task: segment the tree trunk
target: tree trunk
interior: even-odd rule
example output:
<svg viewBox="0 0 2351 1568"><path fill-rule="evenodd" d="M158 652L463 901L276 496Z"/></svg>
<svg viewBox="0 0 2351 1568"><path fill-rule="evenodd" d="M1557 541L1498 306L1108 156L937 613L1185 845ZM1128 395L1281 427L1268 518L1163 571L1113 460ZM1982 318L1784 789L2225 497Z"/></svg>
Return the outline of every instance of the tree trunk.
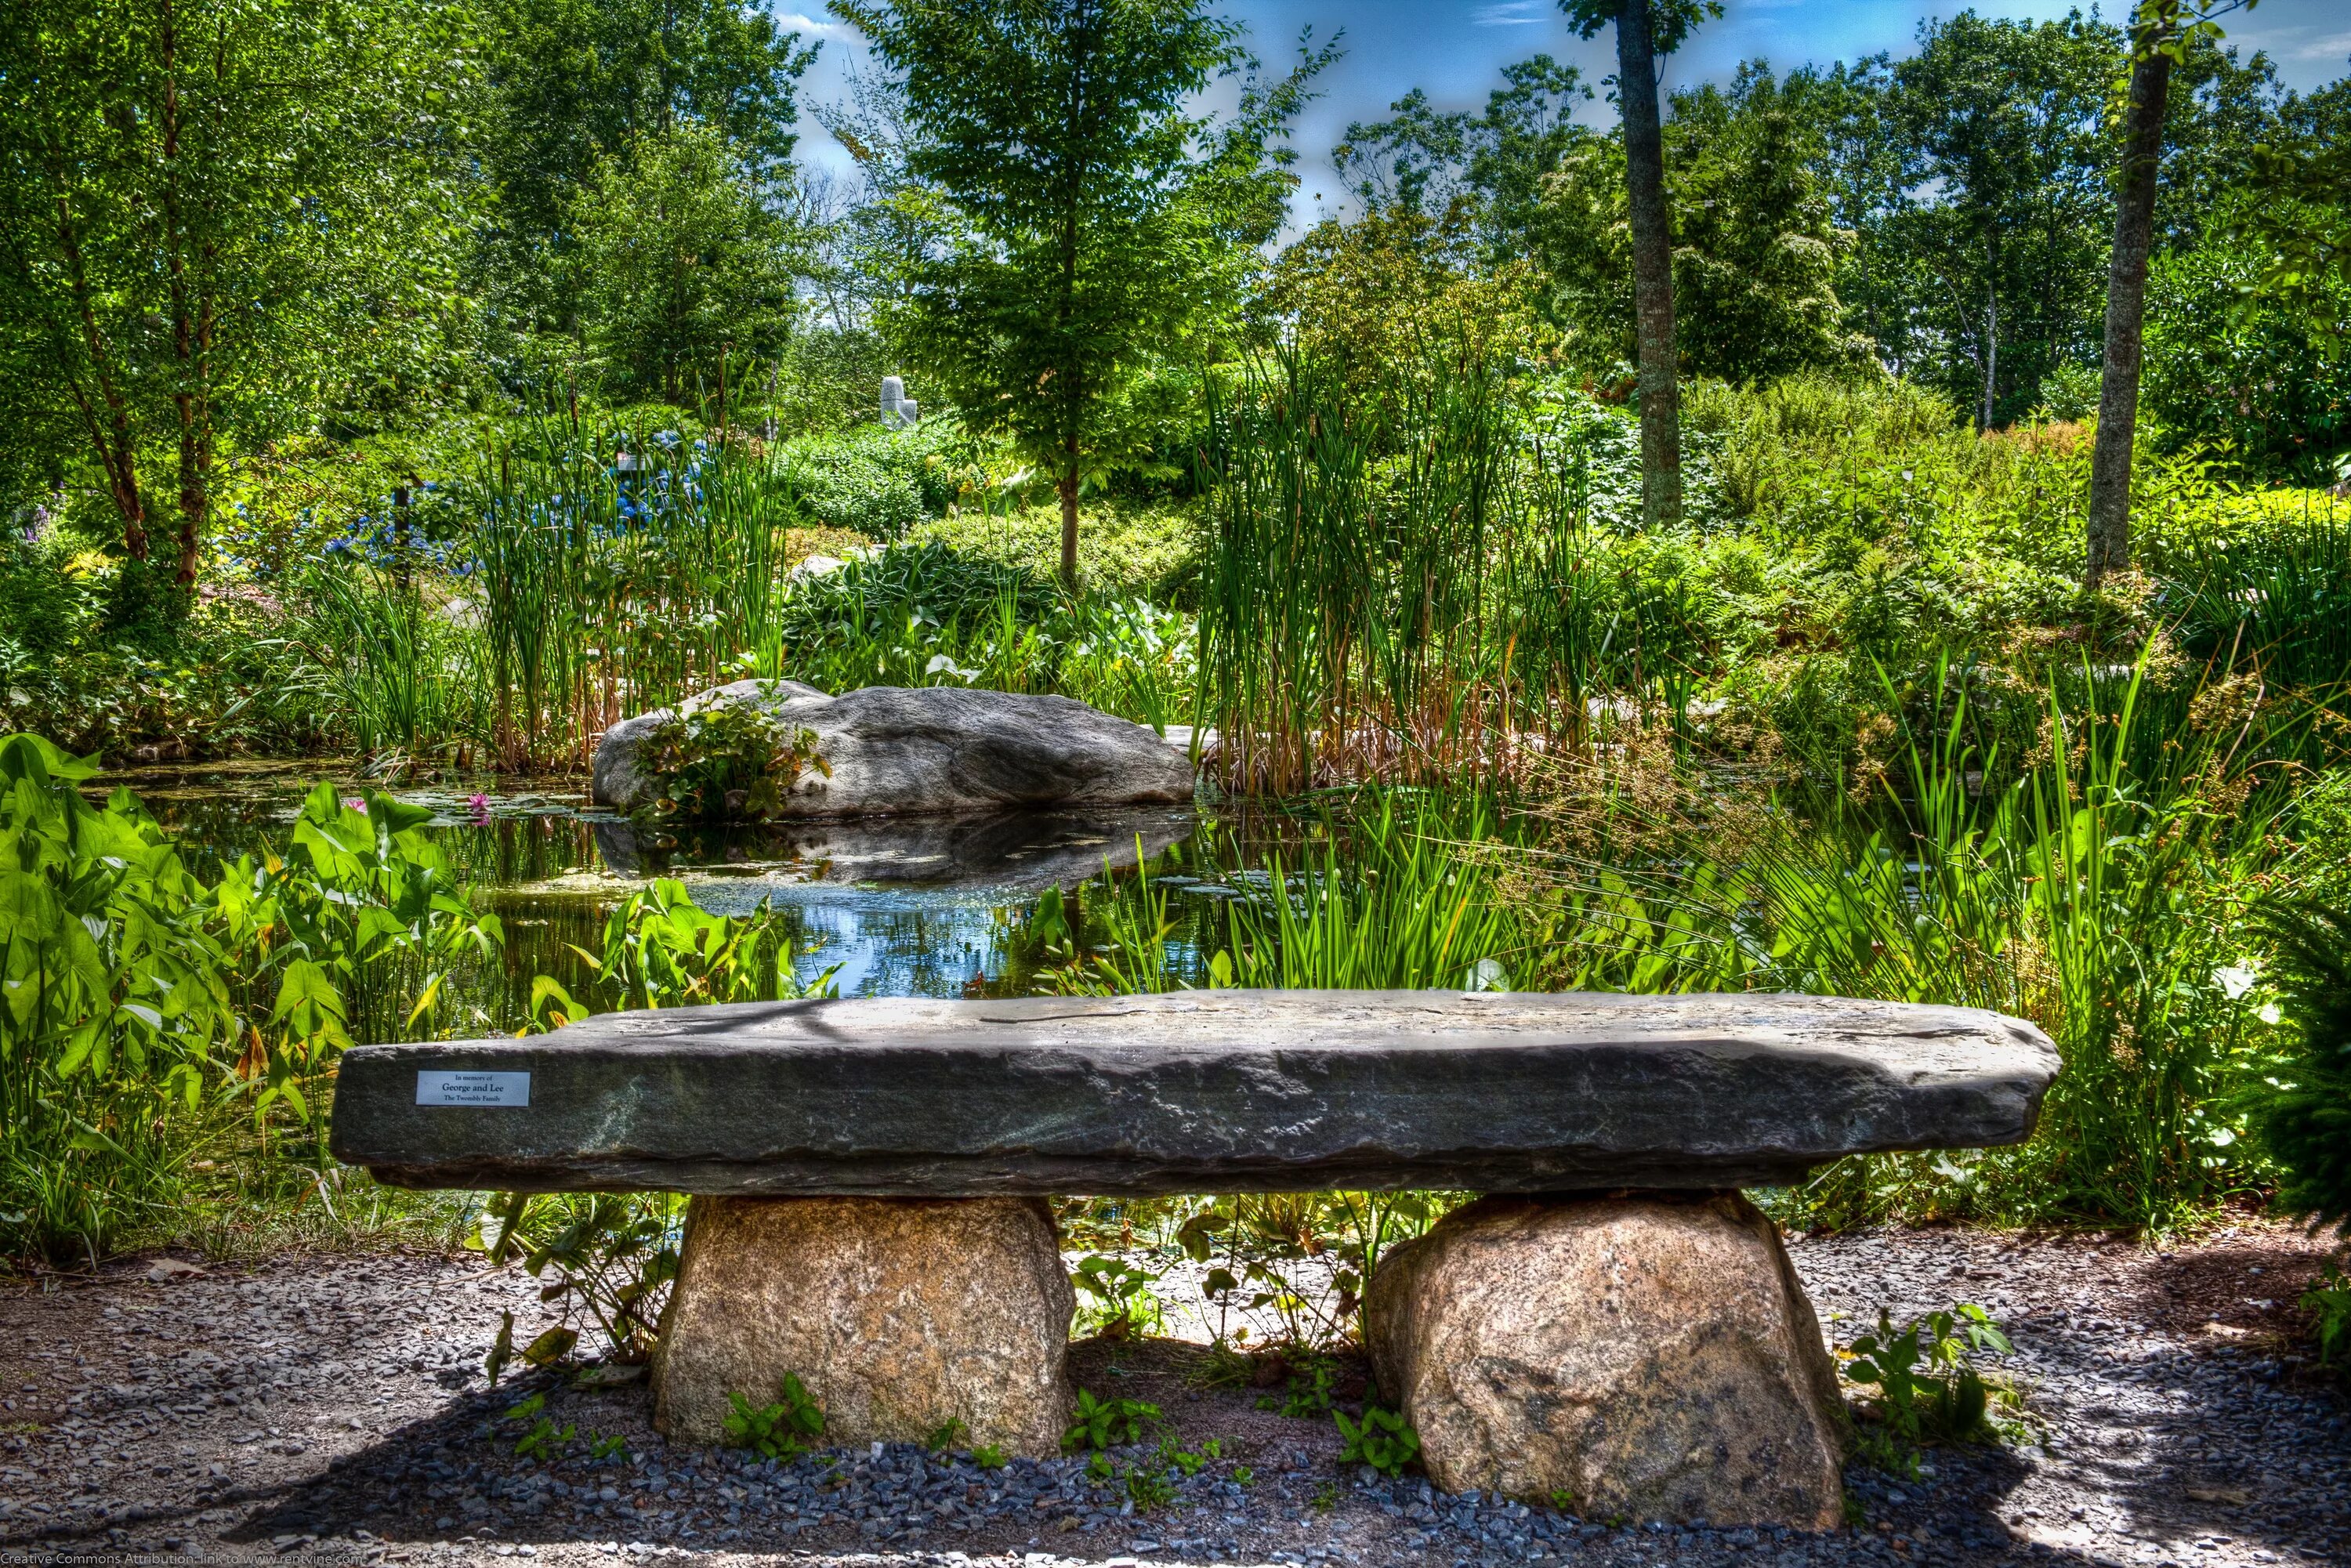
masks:
<svg viewBox="0 0 2351 1568"><path fill-rule="evenodd" d="M1985 347L1982 358L1982 379L1980 431L1990 431L1992 427L1995 413L1998 334L1997 286L1996 278L1987 282L1985 326ZM1996 261L1992 270L1996 273Z"/></svg>
<svg viewBox="0 0 2351 1568"><path fill-rule="evenodd" d="M1637 382L1643 464L1645 527L1677 526L1682 511L1671 242L1666 203L1660 111L1656 80L1650 0L1625 0L1618 16L1618 89L1627 164L1627 194L1633 255L1638 366Z"/></svg>
<svg viewBox="0 0 2351 1568"><path fill-rule="evenodd" d="M1061 580L1065 589L1074 591L1077 586L1077 549L1079 530L1079 442L1074 434L1065 444L1066 465L1057 482L1061 515Z"/></svg>
<svg viewBox="0 0 2351 1568"><path fill-rule="evenodd" d="M2144 304L2172 58L2163 49L2168 30L2159 9L2147 5L2134 32L2134 56L2105 320L2101 390L2088 513L2085 586L2095 591L2108 574L2127 569L2130 560L2129 508L2136 412L2142 360Z"/></svg>
<svg viewBox="0 0 2351 1568"><path fill-rule="evenodd" d="M197 331L186 264L184 216L181 185L180 110L175 5L166 0L161 7L159 44L163 78L162 124L163 249L167 259L174 363L173 406L176 413L179 525L175 585L184 593L193 593L207 499L200 417L201 391L196 373Z"/></svg>
<svg viewBox="0 0 2351 1568"><path fill-rule="evenodd" d="M65 377L108 479L109 493L123 525L126 558L143 562L149 558L149 541L136 469L136 451L127 399L110 371L110 349L96 315L95 303L68 197L61 193L57 198L58 246L81 328L83 345L99 402L92 403L72 366L64 366Z"/></svg>

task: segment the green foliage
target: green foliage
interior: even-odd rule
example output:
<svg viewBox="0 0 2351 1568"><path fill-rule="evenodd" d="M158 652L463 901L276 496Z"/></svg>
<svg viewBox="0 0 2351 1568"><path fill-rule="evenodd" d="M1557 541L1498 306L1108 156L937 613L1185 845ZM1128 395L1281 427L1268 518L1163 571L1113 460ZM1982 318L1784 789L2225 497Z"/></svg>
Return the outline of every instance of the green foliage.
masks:
<svg viewBox="0 0 2351 1568"><path fill-rule="evenodd" d="M2271 979L2294 1026L2290 1044L2251 1092L2250 1112L2253 1129L2279 1168L2277 1200L2281 1207L2351 1235L2351 915L2319 904L2273 904L2263 908L2261 920L2276 958Z"/></svg>
<svg viewBox="0 0 2351 1568"><path fill-rule="evenodd" d="M1863 1455L1880 1469L1915 1474L1917 1448L1926 1443L1974 1441L1990 1435L1991 1390L1974 1365L1974 1356L2008 1354L2011 1343L1981 1308L1963 1303L1950 1311L1931 1312L1896 1330L1889 1314L1882 1310L1876 1331L1855 1337L1843 1372L1850 1382L1874 1390L1875 1425L1864 1433L1861 1445Z"/></svg>
<svg viewBox="0 0 2351 1568"><path fill-rule="evenodd" d="M1221 123L1192 112L1198 93L1246 64L1236 26L1191 5L1151 5L1137 0L953 8L860 0L839 8L904 83L912 186L897 200L935 230L937 241L913 255L888 323L977 431L1008 433L1033 463L1058 476L1070 507L1081 476L1134 458L1127 395L1153 358L1176 354L1232 308L1256 249L1280 225L1290 154L1273 146L1325 57L1312 57L1270 89L1249 81L1236 112Z"/></svg>
<svg viewBox="0 0 2351 1568"><path fill-rule="evenodd" d="M1360 1422L1351 1421L1343 1411L1332 1412L1343 1443L1338 1462L1364 1464L1384 1476L1398 1478L1419 1455L1420 1438L1403 1414L1366 1404Z"/></svg>
<svg viewBox="0 0 2351 1568"><path fill-rule="evenodd" d="M302 806L284 857L238 860L209 883L190 873L164 831L125 789L93 809L75 787L97 770L29 735L0 739L0 916L7 983L0 1020L0 1104L7 1131L0 1150L0 1205L19 1243L39 1250L97 1249L133 1222L126 1205L171 1184L188 1128L234 1104L266 1139L290 1124L323 1170L325 1126L315 1103L340 1051L356 1039L410 1039L435 1027L443 986L455 967L495 959L503 941L497 918L475 911L439 849L418 831L428 812L379 795L348 804L323 785Z"/></svg>
<svg viewBox="0 0 2351 1568"><path fill-rule="evenodd" d="M1142 722L1161 726L1187 715L1194 677L1194 646L1189 621L1144 601L1064 597L1032 573L929 540L886 549L799 586L778 616L783 672L830 691L876 684L916 686L947 685L1020 692L1059 692Z"/></svg>
<svg viewBox="0 0 2351 1568"><path fill-rule="evenodd" d="M676 430L579 425L551 417L526 428L525 439L481 454L477 476L452 492L464 523L455 553L465 585L477 592L476 708L491 751L507 767L585 765L591 738L627 712L643 712L746 674L777 674L774 616L787 529L797 517L787 482L739 444L685 441Z"/></svg>
<svg viewBox="0 0 2351 1568"><path fill-rule="evenodd" d="M568 214L592 350L619 387L674 402L701 403L716 397L729 363L738 384L747 368L781 351L799 313L792 278L794 251L806 244L778 214L778 191L761 183L718 130L689 121L633 135L598 162Z"/></svg>
<svg viewBox="0 0 2351 1568"><path fill-rule="evenodd" d="M1291 1371L1283 1395L1260 1398L1259 1406L1292 1418L1316 1419L1333 1413L1337 1365L1329 1355L1292 1349L1284 1353L1283 1359Z"/></svg>
<svg viewBox="0 0 2351 1568"><path fill-rule="evenodd" d="M1761 382L1810 367L1844 363L1855 356L1835 288L1839 257L1852 238L1835 226L1822 173L1818 127L1766 68L1749 63L1726 89L1708 84L1675 93L1664 136L1678 354L1687 373ZM1593 139L1563 156L1531 220L1529 239L1548 273L1549 310L1569 333L1570 352L1593 373L1606 373L1635 357L1625 160L1621 141Z"/></svg>
<svg viewBox="0 0 2351 1568"><path fill-rule="evenodd" d="M984 1445L971 1449L971 1457L977 1468L987 1471L1003 1469L1008 1462L1006 1453L1001 1445Z"/></svg>
<svg viewBox="0 0 2351 1568"><path fill-rule="evenodd" d="M582 1320L598 1330L612 1357L635 1362L649 1355L677 1267L685 1200L673 1194L593 1195L508 1193L493 1195L481 1218L478 1241L493 1264L519 1257L527 1272L547 1281L541 1301L560 1303L567 1321Z"/></svg>
<svg viewBox="0 0 2351 1568"><path fill-rule="evenodd" d="M809 1452L824 1429L824 1416L796 1373L783 1375L779 1401L755 1409L740 1392L729 1392L730 1413L723 1419L725 1434L731 1446L748 1448L766 1458L788 1462Z"/></svg>
<svg viewBox="0 0 2351 1568"><path fill-rule="evenodd" d="M1165 1307L1151 1288L1162 1276L1112 1255L1094 1254L1082 1259L1071 1274L1072 1284L1095 1301L1087 1308L1085 1318L1102 1337L1119 1339L1165 1333Z"/></svg>
<svg viewBox="0 0 2351 1568"><path fill-rule="evenodd" d="M2329 1264L2322 1280L2303 1294L2298 1304L2312 1316L2321 1365L2333 1366L2338 1357L2351 1353L2351 1278L2346 1278L2339 1266Z"/></svg>
<svg viewBox="0 0 2351 1568"><path fill-rule="evenodd" d="M1135 1464L1125 1471L1124 1483L1129 1499L1136 1510L1146 1511L1154 1508L1167 1506L1175 1500L1176 1493L1174 1482L1164 1470Z"/></svg>
<svg viewBox="0 0 2351 1568"><path fill-rule="evenodd" d="M517 1456L550 1460L574 1439L577 1430L576 1426L569 1423L558 1429L551 1417L545 1415L546 1397L543 1392L534 1394L506 1411L501 1420L513 1423L532 1422L517 1441L513 1451Z"/></svg>
<svg viewBox="0 0 2351 1568"><path fill-rule="evenodd" d="M912 431L892 431L869 423L843 432L802 439L786 446L778 460L807 519L814 526L857 532L884 542L897 541L923 521L944 514L967 476L954 453L955 420L942 415Z"/></svg>
<svg viewBox="0 0 2351 1568"><path fill-rule="evenodd" d="M2231 237L2223 222L2197 246L2158 258L2149 274L2142 402L2167 449L2211 448L2233 469L2249 476L2282 476L2302 482L2332 483L2351 435L2351 372L2321 314L2267 299L2244 300L2258 277L2262 253ZM2311 287L2339 312L2351 308L2351 280L2318 280ZM2225 210L2235 211L2246 204L2240 196Z"/></svg>
<svg viewBox="0 0 2351 1568"><path fill-rule="evenodd" d="M1371 124L1351 123L1332 161L1366 210L1391 208L1416 214L1442 214L1458 204L1473 205L1489 257L1503 261L1532 224L1545 178L1557 172L1565 154L1592 135L1571 118L1575 105L1593 97L1578 68L1541 55L1503 68L1504 86L1490 92L1483 114L1438 113L1417 87L1391 105L1392 120Z"/></svg>
<svg viewBox="0 0 2351 1568"><path fill-rule="evenodd" d="M16 261L0 277L0 302L12 327L0 355L9 401L47 424L78 481L107 499L125 556L144 559L152 533L178 536L155 552L183 602L192 591L224 438L253 445L310 423L323 402L378 407L413 377L450 373L444 308L476 199L465 139L479 82L472 14L454 5L354 2L317 8L192 0L162 9L118 0L22 6L11 18L11 68L0 94L0 229ZM149 464L169 451L180 504L167 509Z"/></svg>
<svg viewBox="0 0 2351 1568"><path fill-rule="evenodd" d="M633 135L705 127L717 131L745 196L773 189L787 177L797 138L798 81L816 55L765 9L730 0L498 0L486 9L485 37L492 82L478 144L498 205L481 266L503 316L541 330L567 331L599 279L578 264L581 238L570 221L599 176L599 162L623 155ZM757 257L695 256L697 261L725 268L759 264ZM655 190L617 193L625 203L653 199Z"/></svg>
<svg viewBox="0 0 2351 1568"><path fill-rule="evenodd" d="M644 1009L726 1002L789 1000L831 994L835 967L804 982L796 976L789 924L768 904L746 916L716 915L702 911L676 879L659 878L632 892L607 917L601 953L580 955L590 962L595 994L612 1010ZM546 1027L558 1028L590 1014L553 978L541 975L533 985L532 1012Z"/></svg>
<svg viewBox="0 0 2351 1568"><path fill-rule="evenodd" d="M1110 1448L1142 1441L1148 1424L1159 1422L1163 1415L1156 1406L1120 1396L1102 1400L1084 1388L1079 1388L1072 1423L1064 1436L1063 1448L1072 1453L1090 1450L1098 1455Z"/></svg>
<svg viewBox="0 0 2351 1568"><path fill-rule="evenodd" d="M760 821L778 816L805 775L830 777L831 768L818 750L815 731L780 720L768 706L779 699L771 687L764 686L757 695L730 696L685 705L645 733L641 763L658 783L660 793L651 814L719 821Z"/></svg>

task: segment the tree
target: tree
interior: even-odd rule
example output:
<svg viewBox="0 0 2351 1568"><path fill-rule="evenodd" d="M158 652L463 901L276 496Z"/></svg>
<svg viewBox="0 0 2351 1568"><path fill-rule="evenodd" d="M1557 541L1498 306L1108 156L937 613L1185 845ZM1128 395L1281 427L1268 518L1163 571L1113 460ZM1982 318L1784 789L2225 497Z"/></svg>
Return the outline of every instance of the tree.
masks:
<svg viewBox="0 0 2351 1568"><path fill-rule="evenodd" d="M1618 53L1617 94L1623 126L1638 360L1638 395L1644 476L1644 521L1649 527L1678 525L1682 506L1670 228L1667 216L1656 59L1677 47L1702 16L1720 16L1720 8L1708 0L1561 0L1561 6L1584 38L1613 22L1616 26Z"/></svg>
<svg viewBox="0 0 2351 1568"><path fill-rule="evenodd" d="M516 326L573 332L588 273L570 264L571 218L603 161L622 153L634 137L663 136L688 121L716 132L749 183L759 190L784 190L797 141L798 85L820 47L804 47L764 6L741 0L490 0L488 63L490 121L482 149L498 204L482 240L487 291Z"/></svg>
<svg viewBox="0 0 2351 1568"><path fill-rule="evenodd" d="M1903 156L1902 185L1876 235L1909 274L1908 303L1918 322L1944 346L1945 379L1957 402L1974 405L1980 428L1990 428L2034 406L2042 379L2062 364L2085 362L2111 218L2104 101L2121 53L2115 30L2074 16L2036 25L1963 14L1922 28L1919 51L1893 67L1887 116Z"/></svg>
<svg viewBox="0 0 2351 1568"><path fill-rule="evenodd" d="M2338 352L2347 323L2340 304L2351 292L2351 78L2284 105L2268 140L2252 149L2248 183L2257 199L2239 210L2236 237L2264 254L2265 267L2242 308L2251 311L2259 300L2275 301L2311 319Z"/></svg>
<svg viewBox="0 0 2351 1568"><path fill-rule="evenodd" d="M1740 381L1769 380L1805 367L1849 362L1858 347L1844 330L1834 274L1852 236L1834 226L1824 182L1814 170L1823 152L1818 129L1763 65L1741 66L1728 90L1709 84L1676 93L1664 131L1678 368L1685 372ZM1620 360L1634 345L1625 183L1621 143L1596 138L1575 151L1546 183L1546 199L1531 240L1552 281L1551 311L1577 340L1599 349L1588 360Z"/></svg>
<svg viewBox="0 0 2351 1568"><path fill-rule="evenodd" d="M2107 574L2128 568L2130 473L2138 400L2146 286L2154 237L2157 184L2179 19L2178 0L2140 0L2130 31L2132 57L2122 158L2116 179L2116 215L2105 313L2100 397L2087 515L2085 586L2095 591Z"/></svg>
<svg viewBox="0 0 2351 1568"><path fill-rule="evenodd" d="M779 214L779 193L761 186L714 127L689 121L632 136L619 153L601 159L576 203L572 222L590 340L605 365L642 393L677 402L718 381L729 346L742 360L770 359L782 350L798 314L793 275L800 236Z"/></svg>
<svg viewBox="0 0 2351 1568"><path fill-rule="evenodd" d="M157 517L144 470L163 451L177 478L174 581L193 588L222 434L255 441L310 419L331 388L436 343L452 293L456 246L470 219L472 180L464 158L472 89L469 22L460 10L426 0L355 0L309 6L252 5L236 0L28 0L9 9L0 54L0 304L17 398L68 421L120 522L125 556L144 562Z"/></svg>
<svg viewBox="0 0 2351 1568"><path fill-rule="evenodd" d="M1504 86L1490 92L1482 115L1437 113L1421 89L1391 104L1391 120L1370 124L1353 123L1332 154L1333 163L1367 211L1395 207L1440 218L1455 202L1466 203L1483 239L1489 263L1504 267L1523 255L1540 208L1544 179L1558 170L1568 152L1592 140L1593 131L1572 120L1574 104L1592 96L1578 69L1541 54L1502 68Z"/></svg>
<svg viewBox="0 0 2351 1568"><path fill-rule="evenodd" d="M902 82L913 141L904 203L934 203L941 238L915 261L890 318L918 368L928 370L975 430L1008 432L1029 456L1055 476L1062 518L1061 579L1075 582L1080 484L1102 463L1120 421L1120 398L1155 357L1195 340L1235 308L1241 280L1282 219L1289 153L1273 146L1332 50L1305 51L1297 69L1269 88L1249 80L1235 114L1221 125L1188 108L1210 82L1248 69L1239 26L1184 0L836 0L833 9L863 31L875 55Z"/></svg>
<svg viewBox="0 0 2351 1568"><path fill-rule="evenodd" d="M2231 235L2255 221L2242 210L2262 198L2242 192L2207 214L2206 235L2192 249L2157 257L2149 272L2139 409L2152 428L2141 434L2170 449L2199 444L2213 449L2246 480L2327 485L2335 481L2338 456L2351 447L2351 361L2328 321L2351 316L2351 280L2320 279L2319 304L2268 298L2260 288L2271 251Z"/></svg>

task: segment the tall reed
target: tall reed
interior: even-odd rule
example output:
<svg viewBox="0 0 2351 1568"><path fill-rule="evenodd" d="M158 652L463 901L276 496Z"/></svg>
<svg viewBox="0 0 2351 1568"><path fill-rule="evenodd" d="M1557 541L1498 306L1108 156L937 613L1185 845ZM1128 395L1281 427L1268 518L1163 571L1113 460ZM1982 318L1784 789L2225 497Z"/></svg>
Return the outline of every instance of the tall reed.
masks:
<svg viewBox="0 0 2351 1568"><path fill-rule="evenodd" d="M593 737L622 716L672 703L697 689L748 674L773 674L780 657L775 629L786 529L793 516L789 476L733 444L684 445L669 432L586 431L570 420L549 417L522 440L485 454L463 552L481 591L483 654L493 740L505 765L517 768L584 765Z"/></svg>
<svg viewBox="0 0 2351 1568"><path fill-rule="evenodd" d="M1590 456L1570 425L1514 409L1505 367L1468 343L1431 346L1432 363L1400 371L1381 399L1350 399L1339 370L1283 350L1252 366L1213 402L1201 479L1212 528L1201 583L1200 715L1218 729L1220 770L1228 788L1277 794L1346 780L1431 781L1503 778L1524 753L1549 751L1583 736L1594 716L1650 706L1686 710L1705 653L1685 589L1640 570L1640 553L1594 531L1589 511Z"/></svg>

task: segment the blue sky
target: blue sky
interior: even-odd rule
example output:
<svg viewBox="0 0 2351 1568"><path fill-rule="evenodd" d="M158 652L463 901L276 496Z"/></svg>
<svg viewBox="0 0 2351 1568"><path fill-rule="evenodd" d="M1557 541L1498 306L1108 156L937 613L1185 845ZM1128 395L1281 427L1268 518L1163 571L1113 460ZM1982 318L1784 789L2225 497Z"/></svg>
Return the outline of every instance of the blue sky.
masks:
<svg viewBox="0 0 2351 1568"><path fill-rule="evenodd" d="M1304 183L1297 205L1302 217L1313 210L1316 190L1333 202L1340 195L1325 155L1350 121L1382 118L1391 101L1419 85L1443 108L1479 108L1505 64L1541 51L1581 66L1595 86L1614 67L1613 36L1604 31L1590 42L1575 38L1552 0L1228 0L1222 10L1249 23L1254 47L1270 66L1288 54L1301 28L1311 25L1322 38L1343 26L1347 56L1323 79L1323 96L1301 119L1296 138ZM1727 0L1725 17L1708 25L1668 65L1668 84L1726 78L1740 61L1761 56L1779 67L1855 58L1882 50L1907 53L1922 21L1971 7L1918 0ZM2342 0L2262 0L2255 9L2225 19L2230 38L2246 50L2266 49L2287 86L2306 90L2351 70L2351 8ZM855 35L815 3L775 0L779 18L826 45L803 89L814 101L838 96L844 60L859 52ZM2074 7L2062 0L1980 0L1972 8L1983 14L2033 18L2062 16ZM847 155L804 114L803 153L813 162L846 170ZM1586 111L1597 123L1610 112L1597 100ZM2127 1L2106 11L2125 15Z"/></svg>

